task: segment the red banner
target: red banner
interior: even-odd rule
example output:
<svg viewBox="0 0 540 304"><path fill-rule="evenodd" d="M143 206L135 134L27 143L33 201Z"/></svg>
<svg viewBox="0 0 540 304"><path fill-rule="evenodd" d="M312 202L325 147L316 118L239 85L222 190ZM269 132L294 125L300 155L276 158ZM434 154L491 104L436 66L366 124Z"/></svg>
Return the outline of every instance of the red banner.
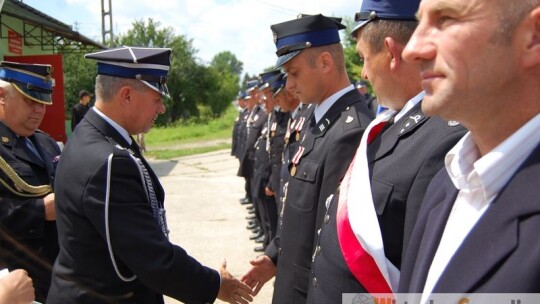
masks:
<svg viewBox="0 0 540 304"><path fill-rule="evenodd" d="M16 32L10 29L8 29L8 51L11 53L18 55L22 55L23 53L23 47L22 36Z"/></svg>

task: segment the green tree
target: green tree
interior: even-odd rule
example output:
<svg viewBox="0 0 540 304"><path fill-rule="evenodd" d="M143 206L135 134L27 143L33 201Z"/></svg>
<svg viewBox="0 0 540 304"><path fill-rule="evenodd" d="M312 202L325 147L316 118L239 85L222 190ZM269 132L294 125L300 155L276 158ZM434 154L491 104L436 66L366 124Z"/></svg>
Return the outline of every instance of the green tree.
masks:
<svg viewBox="0 0 540 304"><path fill-rule="evenodd" d="M243 71L243 63L237 59L235 55L229 51L225 51L219 53L215 55L211 61L210 66L213 67L219 71L229 71L233 75L240 77Z"/></svg>
<svg viewBox="0 0 540 304"><path fill-rule="evenodd" d="M346 69L350 80L353 81L359 80L361 78L361 74L363 63L360 59L356 50L356 40L351 36L351 32L355 25L355 21L349 17L344 17L343 22L347 27L344 32L344 35L342 41L344 48L345 59Z"/></svg>
<svg viewBox="0 0 540 304"><path fill-rule="evenodd" d="M132 28L127 31L127 33L116 36L116 45L123 45L147 47L164 47L173 49L169 74L168 86L171 99L164 99L167 109L166 113L158 117L157 124L161 125L176 121L182 118L186 118L199 115L197 103L201 101L201 85L199 80L201 75L204 71L197 62L196 55L197 51L192 45L192 40L182 35L176 35L172 27L160 28L160 23L149 18L147 22L140 20L134 21Z"/></svg>
<svg viewBox="0 0 540 304"><path fill-rule="evenodd" d="M243 63L237 59L235 55L228 51L227 51L216 54L213 58L208 69L208 79L207 83L208 87L206 91L207 95L208 104L214 116L221 115L230 104L232 100L236 97L239 90L239 78L243 69Z"/></svg>
<svg viewBox="0 0 540 304"><path fill-rule="evenodd" d="M66 120L71 118L71 110L73 106L79 102L78 94L80 90L85 89L93 93L95 86L95 78L97 75L96 65L94 61L86 60L83 53L65 53L63 57L64 85L65 107Z"/></svg>

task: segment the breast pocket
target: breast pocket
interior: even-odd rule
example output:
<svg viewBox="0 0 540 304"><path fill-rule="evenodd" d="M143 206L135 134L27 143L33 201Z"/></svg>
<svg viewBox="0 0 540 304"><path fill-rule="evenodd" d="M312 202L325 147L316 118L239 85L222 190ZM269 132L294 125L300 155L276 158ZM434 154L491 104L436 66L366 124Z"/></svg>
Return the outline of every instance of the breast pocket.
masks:
<svg viewBox="0 0 540 304"><path fill-rule="evenodd" d="M392 184L376 179L372 179L372 189L373 201L375 205L376 212L378 216L382 215L386 206L392 195L394 187Z"/></svg>
<svg viewBox="0 0 540 304"><path fill-rule="evenodd" d="M319 162L307 158L301 160L300 164L296 167L296 171L294 176L295 182L295 194L287 198L287 202L288 202L295 207L303 211L311 211L316 203L319 190L314 188L317 186L316 180L319 168Z"/></svg>

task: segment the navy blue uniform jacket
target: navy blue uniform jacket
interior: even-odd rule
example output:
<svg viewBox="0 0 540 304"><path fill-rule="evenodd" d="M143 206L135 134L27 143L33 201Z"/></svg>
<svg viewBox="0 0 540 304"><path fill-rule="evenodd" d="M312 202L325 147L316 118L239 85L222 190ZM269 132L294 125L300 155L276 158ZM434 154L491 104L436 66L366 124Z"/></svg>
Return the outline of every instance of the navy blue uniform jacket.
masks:
<svg viewBox="0 0 540 304"><path fill-rule="evenodd" d="M434 288L434 293L540 293L540 243L537 238L540 227L539 181L540 173L540 145L538 145L491 204L463 242L448 264ZM458 193L450 179L446 170L442 169L433 180L429 187L408 247L402 267L399 292L407 292L422 293L429 270L449 215Z"/></svg>
<svg viewBox="0 0 540 304"><path fill-rule="evenodd" d="M138 167L128 154L129 145L119 133L95 112L91 109L76 129L66 146L58 166L56 183L57 221L59 234L60 252L53 269L52 285L47 303L163 303L162 293L186 303L200 303L213 302L217 296L220 285L220 277L216 271L203 266L189 255L180 247L170 243L153 217L151 207L143 188ZM106 186L107 158L113 152L109 214L110 240L120 273L125 277L138 276L135 280L128 282L121 280L114 270L107 246L105 228L105 210L104 206ZM157 198L161 204L164 200L164 191L152 170L142 157L143 162L150 174ZM107 137L120 146L116 147Z"/></svg>

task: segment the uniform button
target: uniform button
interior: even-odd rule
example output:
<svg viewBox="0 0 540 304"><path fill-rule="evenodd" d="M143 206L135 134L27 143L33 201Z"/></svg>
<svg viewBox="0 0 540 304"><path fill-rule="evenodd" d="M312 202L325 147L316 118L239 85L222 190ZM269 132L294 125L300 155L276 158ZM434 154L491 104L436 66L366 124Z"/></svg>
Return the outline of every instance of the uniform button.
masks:
<svg viewBox="0 0 540 304"><path fill-rule="evenodd" d="M330 220L330 216L327 214L324 219L324 223L327 224L328 224Z"/></svg>
<svg viewBox="0 0 540 304"><path fill-rule="evenodd" d="M284 254L282 252L282 248L279 248L278 250L278 254L280 255Z"/></svg>
<svg viewBox="0 0 540 304"><path fill-rule="evenodd" d="M318 286L316 277L314 277L312 281L312 286L315 288Z"/></svg>
<svg viewBox="0 0 540 304"><path fill-rule="evenodd" d="M303 172L303 177L307 177L307 173L305 172Z"/></svg>
<svg viewBox="0 0 540 304"><path fill-rule="evenodd" d="M28 233L29 231L29 234L34 234L38 231L34 228L30 228L32 229L29 229Z"/></svg>

